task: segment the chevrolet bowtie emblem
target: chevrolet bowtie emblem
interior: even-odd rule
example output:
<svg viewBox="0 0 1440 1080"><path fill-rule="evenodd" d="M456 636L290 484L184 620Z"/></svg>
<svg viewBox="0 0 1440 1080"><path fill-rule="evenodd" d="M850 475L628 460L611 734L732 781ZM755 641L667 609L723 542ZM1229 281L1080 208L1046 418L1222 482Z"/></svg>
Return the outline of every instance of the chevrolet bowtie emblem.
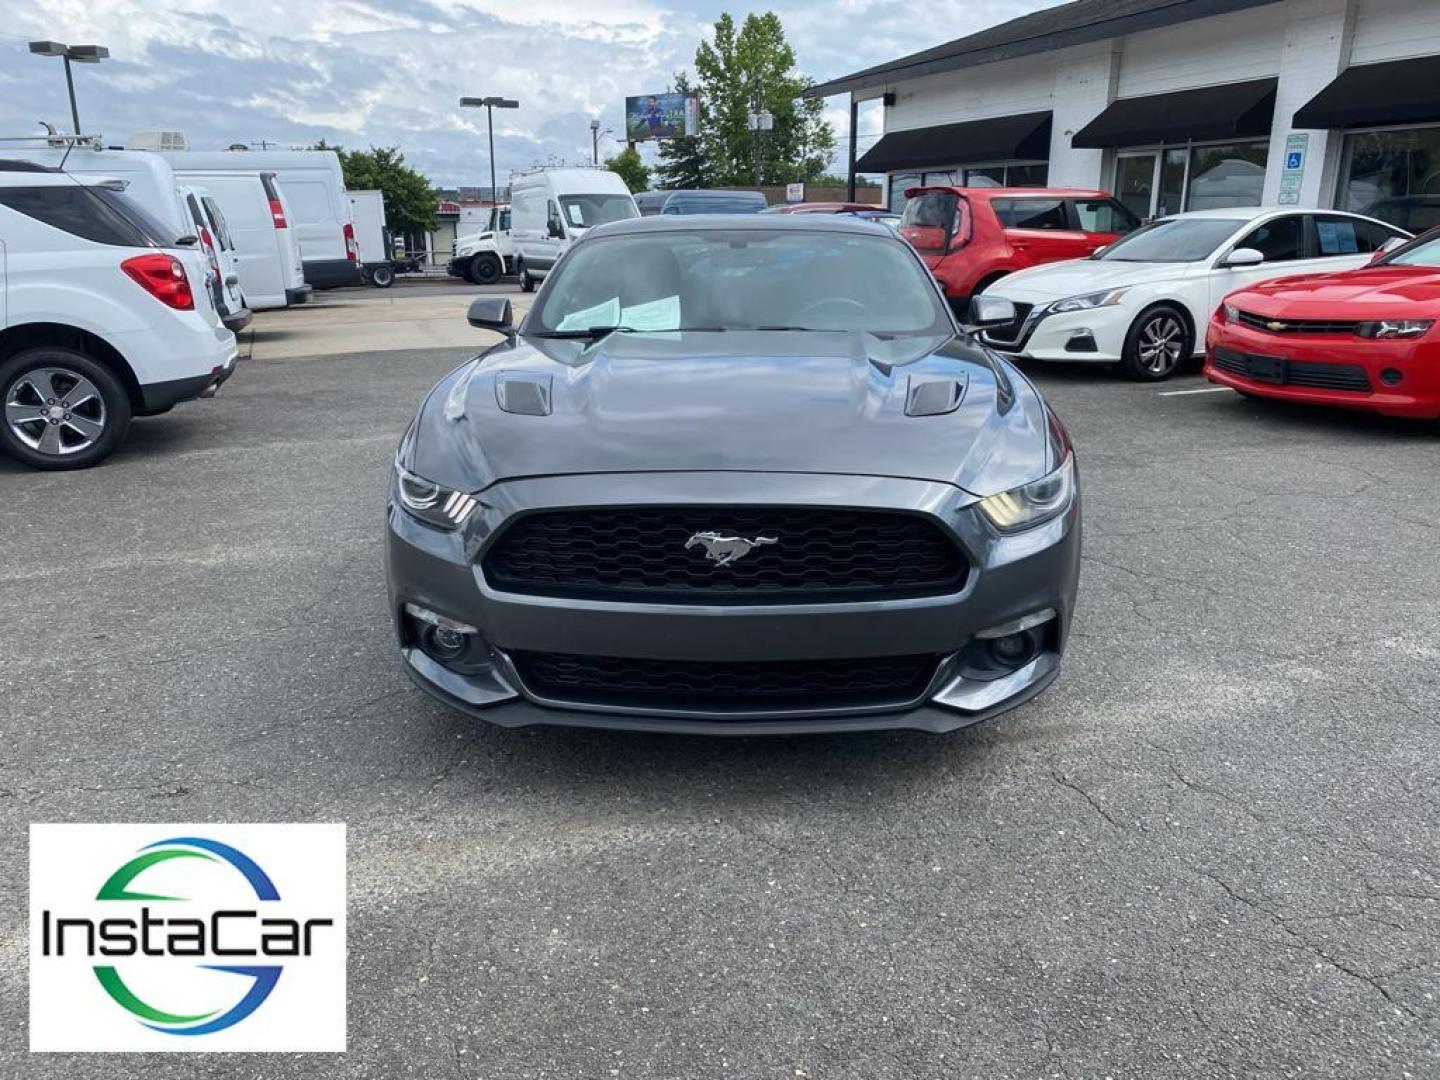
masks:
<svg viewBox="0 0 1440 1080"><path fill-rule="evenodd" d="M1278 333L1286 329L1286 323L1279 321L1271 321L1266 324L1266 327L1269 331Z"/></svg>

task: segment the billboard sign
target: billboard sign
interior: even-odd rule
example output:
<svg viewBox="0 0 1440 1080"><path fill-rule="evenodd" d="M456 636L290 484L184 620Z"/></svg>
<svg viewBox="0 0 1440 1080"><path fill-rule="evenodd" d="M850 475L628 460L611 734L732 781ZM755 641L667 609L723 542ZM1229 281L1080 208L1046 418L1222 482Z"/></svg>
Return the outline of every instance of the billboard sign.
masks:
<svg viewBox="0 0 1440 1080"><path fill-rule="evenodd" d="M632 142L694 136L698 131L698 110L696 93L664 93L626 97L626 140Z"/></svg>

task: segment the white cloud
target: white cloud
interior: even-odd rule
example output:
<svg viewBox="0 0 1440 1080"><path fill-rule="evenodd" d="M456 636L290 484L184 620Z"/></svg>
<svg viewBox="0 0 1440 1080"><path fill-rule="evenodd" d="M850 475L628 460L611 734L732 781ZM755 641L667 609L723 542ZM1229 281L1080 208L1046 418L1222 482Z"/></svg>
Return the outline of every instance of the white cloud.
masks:
<svg viewBox="0 0 1440 1080"><path fill-rule="evenodd" d="M589 160L589 120L598 115L605 127L622 130L623 96L666 87L677 69L690 67L696 44L723 9L737 15L774 8L781 16L804 71L821 80L878 63L1046 5L1047 0L931 0L920 9L908 0L832 0L828 3L718 3L682 0L333 0L318 5L274 0L10 0L0 39L0 127L5 135L35 130L38 118L61 124L69 111L58 63L27 55L25 42L39 37L106 44L112 60L75 69L83 125L117 143L136 129L182 129L198 149L262 140L302 146L322 137L351 146L396 145L439 185L488 183L484 111L458 109L461 95L501 94L523 102L519 111L495 113L498 174L544 159ZM836 125L842 165L849 110L837 98L826 111ZM862 110L860 132L879 130L878 109Z"/></svg>

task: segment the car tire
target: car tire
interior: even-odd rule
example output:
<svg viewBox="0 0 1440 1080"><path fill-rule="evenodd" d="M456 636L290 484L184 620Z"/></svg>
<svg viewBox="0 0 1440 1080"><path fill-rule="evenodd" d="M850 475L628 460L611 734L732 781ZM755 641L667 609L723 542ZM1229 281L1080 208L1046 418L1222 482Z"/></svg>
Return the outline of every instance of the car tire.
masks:
<svg viewBox="0 0 1440 1080"><path fill-rule="evenodd" d="M471 261L468 271L469 280L476 285L492 285L498 282L503 272L503 265L498 256L493 253L485 252L476 255Z"/></svg>
<svg viewBox="0 0 1440 1080"><path fill-rule="evenodd" d="M517 270L521 291L527 293L532 293L535 289L535 281L529 274L523 262L523 261L518 262Z"/></svg>
<svg viewBox="0 0 1440 1080"><path fill-rule="evenodd" d="M1120 366L1126 376L1137 381L1162 381L1169 378L1188 361L1193 351L1193 337L1186 315L1173 304L1159 304L1147 309L1135 320L1126 336Z"/></svg>
<svg viewBox="0 0 1440 1080"><path fill-rule="evenodd" d="M375 287L384 289L392 286L394 281L394 272L392 268L388 266L376 266L370 273L372 283Z"/></svg>
<svg viewBox="0 0 1440 1080"><path fill-rule="evenodd" d="M23 351L0 361L0 406L5 411L0 427L0 448L22 463L41 470L80 469L98 464L111 454L125 437L133 413L126 390L113 372L81 351L59 347L40 347ZM73 410L55 415L45 415L72 405ZM83 395L72 402L71 397L78 392Z"/></svg>

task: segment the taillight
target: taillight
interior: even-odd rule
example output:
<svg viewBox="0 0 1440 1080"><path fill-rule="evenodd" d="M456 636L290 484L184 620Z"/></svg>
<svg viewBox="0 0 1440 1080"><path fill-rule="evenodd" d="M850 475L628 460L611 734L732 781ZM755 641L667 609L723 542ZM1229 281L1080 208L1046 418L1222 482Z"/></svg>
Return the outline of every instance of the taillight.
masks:
<svg viewBox="0 0 1440 1080"><path fill-rule="evenodd" d="M221 275L217 251L208 228L201 225L200 236L212 269L218 280Z"/></svg>
<svg viewBox="0 0 1440 1080"><path fill-rule="evenodd" d="M269 203L273 224L275 229L283 229L287 228L287 223L283 207L281 203L278 199L272 198Z"/></svg>
<svg viewBox="0 0 1440 1080"><path fill-rule="evenodd" d="M348 261L354 262L358 260L358 249L355 238L353 225L347 222L343 227L343 232Z"/></svg>
<svg viewBox="0 0 1440 1080"><path fill-rule="evenodd" d="M162 253L153 253L130 258L121 263L121 268L128 276L161 302L176 310L193 310L195 306L194 297L183 264L173 256Z"/></svg>

